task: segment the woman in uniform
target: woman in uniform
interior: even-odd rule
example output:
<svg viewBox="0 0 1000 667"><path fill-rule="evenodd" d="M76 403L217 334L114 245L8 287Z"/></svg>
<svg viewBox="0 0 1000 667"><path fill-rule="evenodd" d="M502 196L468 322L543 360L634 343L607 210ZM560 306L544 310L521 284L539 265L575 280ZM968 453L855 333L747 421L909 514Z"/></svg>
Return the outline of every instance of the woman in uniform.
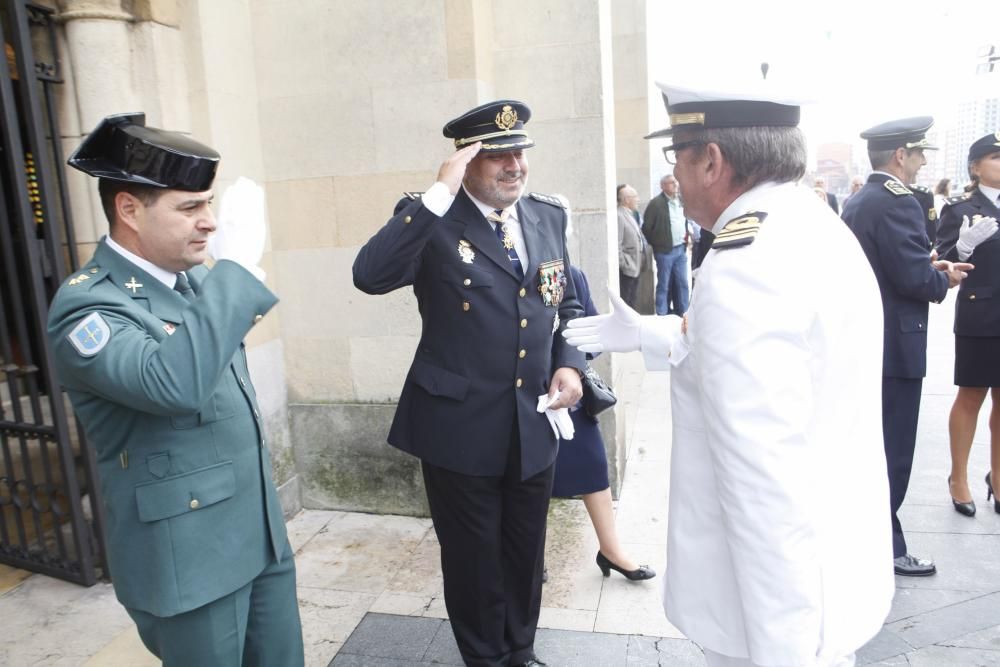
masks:
<svg viewBox="0 0 1000 667"><path fill-rule="evenodd" d="M979 412L988 392L993 400L990 418L991 470L1000 470L1000 240L996 220L1000 213L1000 131L981 138L970 146L968 165L972 186L964 195L949 199L940 219L938 254L946 260L971 262L975 267L961 285L957 297L955 321L955 382L958 392L950 414L949 427L952 466L949 483L953 506L957 512L972 517L976 510L968 485L967 466ZM992 481L991 473L986 473L987 501L1000 486ZM1000 501L994 500L994 510L1000 514Z"/></svg>

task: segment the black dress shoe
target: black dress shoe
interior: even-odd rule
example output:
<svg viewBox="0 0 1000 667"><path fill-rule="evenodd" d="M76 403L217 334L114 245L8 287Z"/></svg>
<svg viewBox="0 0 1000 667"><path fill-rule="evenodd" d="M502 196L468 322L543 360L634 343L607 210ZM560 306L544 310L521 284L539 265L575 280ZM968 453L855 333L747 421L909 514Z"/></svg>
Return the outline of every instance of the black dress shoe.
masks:
<svg viewBox="0 0 1000 667"><path fill-rule="evenodd" d="M903 576L929 576L936 573L936 567L932 560L918 558L909 554L904 555L893 559L895 574Z"/></svg>
<svg viewBox="0 0 1000 667"><path fill-rule="evenodd" d="M598 551L596 558L596 562L602 572L604 577L609 577L612 569L620 573L628 579L634 581L650 579L656 576L655 571L646 565L642 565L634 570L626 570L615 564Z"/></svg>
<svg viewBox="0 0 1000 667"><path fill-rule="evenodd" d="M959 502L952 496L951 498L955 511L967 517L973 517L976 512L976 507L974 501L964 502ZM950 474L948 478L949 488L949 494L950 492L950 487L951 477Z"/></svg>
<svg viewBox="0 0 1000 667"><path fill-rule="evenodd" d="M514 667L546 667L546 663L542 662L536 658L530 658L527 662L515 664Z"/></svg>
<svg viewBox="0 0 1000 667"><path fill-rule="evenodd" d="M988 502L993 497L994 509L996 513L1000 513L1000 500L995 496L993 492L993 488L991 482L991 472L988 472L985 479L988 489L988 494L987 498Z"/></svg>

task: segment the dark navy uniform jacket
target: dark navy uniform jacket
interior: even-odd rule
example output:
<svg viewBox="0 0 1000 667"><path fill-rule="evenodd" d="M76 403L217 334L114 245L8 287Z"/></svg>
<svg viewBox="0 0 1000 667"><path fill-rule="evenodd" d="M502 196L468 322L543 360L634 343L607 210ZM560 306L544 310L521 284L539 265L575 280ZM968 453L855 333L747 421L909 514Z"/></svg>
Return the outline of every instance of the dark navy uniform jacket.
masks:
<svg viewBox="0 0 1000 667"><path fill-rule="evenodd" d="M961 336L990 337L1000 337L1000 230L977 246L972 255L966 260L976 266L961 283L956 304L954 333ZM960 261L956 246L963 216L968 216L971 221L977 216L1000 218L1000 210L977 188L967 196L951 199L942 211L938 251L940 256L951 261Z"/></svg>
<svg viewBox="0 0 1000 667"><path fill-rule="evenodd" d="M443 217L436 216L417 199L400 201L395 214L362 248L353 266L354 284L368 294L382 294L412 284L422 320L422 335L403 388L388 439L390 444L434 465L472 476L502 476L515 422L520 434L522 480L540 472L556 461L557 441L545 415L536 411L538 396L547 393L554 370L561 367L585 368L584 354L566 343L560 333L568 321L583 314L577 298L565 242L566 213L556 200L532 194L515 204L529 258L523 279L518 279L495 232L463 189ZM559 305L547 305L539 288L546 276L565 280L563 297Z"/></svg>
<svg viewBox="0 0 1000 667"><path fill-rule="evenodd" d="M857 237L876 275L882 299L884 319L883 377L922 379L926 373L928 302L939 302L945 298L948 288L948 277L931 265L924 213L916 198L896 180L885 174L873 173L861 190L847 202L842 217Z"/></svg>

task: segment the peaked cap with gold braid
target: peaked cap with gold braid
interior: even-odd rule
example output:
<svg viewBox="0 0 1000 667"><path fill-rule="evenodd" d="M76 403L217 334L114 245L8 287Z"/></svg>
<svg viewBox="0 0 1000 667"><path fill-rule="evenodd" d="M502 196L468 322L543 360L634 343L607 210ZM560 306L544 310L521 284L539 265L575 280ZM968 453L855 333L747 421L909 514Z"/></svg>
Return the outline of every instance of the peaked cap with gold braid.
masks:
<svg viewBox="0 0 1000 667"><path fill-rule="evenodd" d="M443 129L444 136L454 140L456 150L479 141L483 142L481 152L499 152L525 149L535 145L524 128L531 116L531 111L523 102L512 100L499 100L479 106L448 122Z"/></svg>

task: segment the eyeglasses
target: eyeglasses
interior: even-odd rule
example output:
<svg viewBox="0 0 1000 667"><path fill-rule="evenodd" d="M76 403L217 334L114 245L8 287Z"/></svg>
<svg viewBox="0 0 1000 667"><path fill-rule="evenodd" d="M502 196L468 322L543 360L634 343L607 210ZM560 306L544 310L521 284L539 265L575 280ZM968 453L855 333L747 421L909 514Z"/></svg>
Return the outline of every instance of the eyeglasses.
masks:
<svg viewBox="0 0 1000 667"><path fill-rule="evenodd" d="M692 140L669 145L663 148L663 152L666 162L671 165L676 165L676 153L687 148L699 145L704 145L708 142L701 140Z"/></svg>

